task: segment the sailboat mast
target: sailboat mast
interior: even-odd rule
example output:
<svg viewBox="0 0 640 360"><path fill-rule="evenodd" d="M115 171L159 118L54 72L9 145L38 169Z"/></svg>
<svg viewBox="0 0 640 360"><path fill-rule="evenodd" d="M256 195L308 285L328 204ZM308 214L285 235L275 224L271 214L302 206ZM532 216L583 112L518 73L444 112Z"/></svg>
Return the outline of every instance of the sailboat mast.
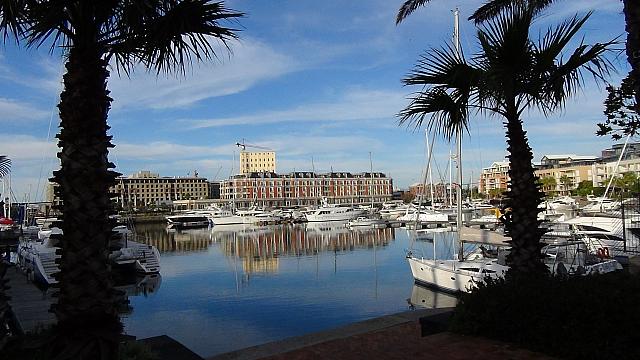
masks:
<svg viewBox="0 0 640 360"><path fill-rule="evenodd" d="M430 185L430 195L431 207L433 210L434 204L434 191L432 173L431 167L429 167L429 173L428 173ZM428 134L428 130L426 128L425 133L425 135L427 148L431 149L429 146ZM428 151L431 152L431 150ZM429 157L431 156L430 154Z"/></svg>
<svg viewBox="0 0 640 360"><path fill-rule="evenodd" d="M369 152L370 164L370 189L369 191L371 199L371 213L373 213L374 205L374 201L373 188L374 190L373 183L373 177L374 179L373 173L372 158L372 154L373 153Z"/></svg>
<svg viewBox="0 0 640 360"><path fill-rule="evenodd" d="M458 260L462 261L464 257L461 235L462 221L462 183L463 179L462 174L461 151L462 145L462 128L460 124L457 130L456 162L457 170L457 211L457 222L458 240L460 248L458 252ZM459 24L459 10L457 7L454 11L454 42L457 54L461 57L462 56L460 47Z"/></svg>

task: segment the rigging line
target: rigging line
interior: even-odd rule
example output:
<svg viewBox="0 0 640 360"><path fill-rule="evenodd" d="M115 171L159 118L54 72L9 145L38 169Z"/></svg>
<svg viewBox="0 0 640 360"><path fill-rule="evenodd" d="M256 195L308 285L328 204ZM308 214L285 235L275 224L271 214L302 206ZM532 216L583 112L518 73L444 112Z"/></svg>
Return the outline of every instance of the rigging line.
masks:
<svg viewBox="0 0 640 360"><path fill-rule="evenodd" d="M44 196L45 190L43 184L42 190L40 187L46 154L46 152L43 152L42 160L41 160L37 184L36 189L36 194L35 200L42 200L39 196ZM62 78L62 74L64 70L64 58L61 54L60 61L60 67L58 79L60 79L58 86L54 95L53 103L59 96L61 92L63 83ZM51 105L51 109L46 140L45 138L45 143L49 143L51 136L51 128L53 120L54 115L54 111L56 111L56 107ZM50 158L48 169L52 168L51 167L52 158Z"/></svg>

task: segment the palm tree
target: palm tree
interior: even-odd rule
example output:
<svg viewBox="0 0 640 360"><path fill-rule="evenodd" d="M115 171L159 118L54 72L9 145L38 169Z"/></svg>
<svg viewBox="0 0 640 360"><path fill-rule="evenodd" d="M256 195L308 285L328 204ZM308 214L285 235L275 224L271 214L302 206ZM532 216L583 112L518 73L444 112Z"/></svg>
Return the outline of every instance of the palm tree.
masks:
<svg viewBox="0 0 640 360"><path fill-rule="evenodd" d="M107 256L113 224L109 217L111 210L109 188L119 174L111 170L115 167L108 159L108 149L114 146L108 133L107 116L112 100L106 87L110 63L127 74L138 64L158 72L182 71L193 61L207 60L218 56L213 39L228 48L228 42L237 38L237 30L223 26L220 22L238 19L243 14L226 9L223 3L209 0L113 0L105 1L67 0L2 0L0 4L0 28L6 41L10 33L18 41L25 40L28 47L38 47L46 43L53 49L60 45L66 56L66 73L63 78L64 86L58 106L61 120L59 138L61 167L51 179L59 185L56 191L61 200L63 238L61 244L58 302L53 309L59 321L55 332L60 338L49 347L52 353L71 358L117 358L117 348L122 327L114 306L114 293Z"/></svg>
<svg viewBox="0 0 640 360"><path fill-rule="evenodd" d="M570 191L570 187L573 185L573 181L569 176L565 174L560 177L560 182L563 187L564 194Z"/></svg>
<svg viewBox="0 0 640 360"><path fill-rule="evenodd" d="M622 0L626 26L627 35L626 46L626 53L628 61L632 68L631 77L634 83L635 94L636 112L640 114L640 2L636 0ZM490 0L474 12L470 19L477 23L481 23L490 19L496 16L506 9L514 4L525 4L532 7L535 12L540 12L556 1L554 0ZM400 23L408 16L417 9L427 4L431 0L406 0L399 10L396 19L396 24Z"/></svg>
<svg viewBox="0 0 640 360"><path fill-rule="evenodd" d="M557 183L555 178L551 176L547 176L539 180L540 185L542 186L542 190L546 193L548 193L547 196L553 196Z"/></svg>
<svg viewBox="0 0 640 360"><path fill-rule="evenodd" d="M570 18L547 32L535 42L529 38L530 27L538 12L530 6L514 6L508 8L482 25L476 33L481 49L468 63L462 54L448 46L427 52L404 80L405 85L418 85L424 88L413 96L409 105L399 113L400 122L421 126L426 120L429 129L449 137L468 126L469 110L501 116L506 130L510 167L509 173L508 206L512 209L505 216L505 231L512 239L512 251L508 259L511 266L510 278L545 273L546 269L540 258L540 232L537 219L538 207L543 197L533 171L532 162L533 157L523 126L522 114L530 108L538 108L546 115L563 106L566 100L582 87L584 72L592 74L597 80L602 80L611 67L602 55L612 43L598 43L590 46L582 44L563 56L567 46L591 15Z"/></svg>
<svg viewBox="0 0 640 360"><path fill-rule="evenodd" d="M8 280L4 279L7 269L4 258L4 249L1 249L0 254L0 352L4 347L10 334L9 326L11 309L9 302L10 298L6 293ZM0 155L0 181L9 174L11 166L11 159L4 155ZM0 203L4 204L2 199L0 199Z"/></svg>

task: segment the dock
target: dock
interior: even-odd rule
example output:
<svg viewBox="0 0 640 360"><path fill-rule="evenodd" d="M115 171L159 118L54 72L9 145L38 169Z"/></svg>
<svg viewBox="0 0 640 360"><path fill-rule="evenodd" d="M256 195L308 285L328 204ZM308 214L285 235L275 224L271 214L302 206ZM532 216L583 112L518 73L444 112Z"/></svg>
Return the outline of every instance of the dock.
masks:
<svg viewBox="0 0 640 360"><path fill-rule="evenodd" d="M46 292L40 289L34 284L28 280L25 274L21 272L19 268L13 266L7 270L6 277L9 281L10 289L6 292L11 298L10 303L17 322L20 328L23 333L35 332L39 330L55 324L56 319L54 314L49 312L50 307L54 300L51 295L51 291Z"/></svg>

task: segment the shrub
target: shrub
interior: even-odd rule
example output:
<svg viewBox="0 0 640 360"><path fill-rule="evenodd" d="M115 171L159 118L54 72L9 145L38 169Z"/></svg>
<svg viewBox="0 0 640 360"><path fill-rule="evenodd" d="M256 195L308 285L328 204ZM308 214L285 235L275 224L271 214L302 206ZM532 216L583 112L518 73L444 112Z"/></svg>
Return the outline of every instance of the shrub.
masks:
<svg viewBox="0 0 640 360"><path fill-rule="evenodd" d="M531 350L568 359L640 359L640 332L636 329L640 321L640 313L637 308L640 303L640 276L622 273L564 279L550 277L521 282L498 280L488 281L486 285L481 285L471 293L463 294L455 310L449 329L455 332L492 338L510 342Z"/></svg>

